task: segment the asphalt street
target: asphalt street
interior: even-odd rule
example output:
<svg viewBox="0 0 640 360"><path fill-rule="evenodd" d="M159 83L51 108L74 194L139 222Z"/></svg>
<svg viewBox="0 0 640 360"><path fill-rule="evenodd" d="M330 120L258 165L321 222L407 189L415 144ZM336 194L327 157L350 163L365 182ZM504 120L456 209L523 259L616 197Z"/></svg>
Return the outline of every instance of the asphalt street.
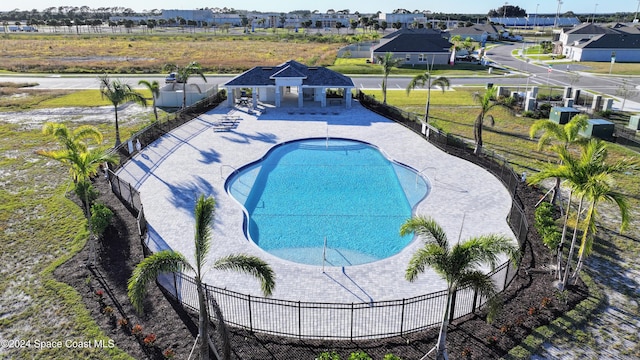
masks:
<svg viewBox="0 0 640 360"><path fill-rule="evenodd" d="M449 77L452 86L468 85L473 86L485 86L489 83L522 87L535 85L546 86L550 84L554 86L569 86L601 93L614 97L619 97L619 91L624 86L631 90L627 100L640 103L640 76L622 76L596 75L580 71L584 68L580 63L552 66L551 72L548 65L534 62L527 62L511 55L513 50L522 47L522 43L508 43L491 49L486 56L492 61L501 66L513 69L509 74L496 76L491 74L478 75L471 77ZM0 75L0 82L30 82L39 84L34 88L45 89L96 89L100 87L97 75L84 75L26 74L21 76L11 75ZM361 76L353 75L352 78L357 89L380 89L382 80L380 76ZM164 74L139 76L121 75L113 75L114 78L122 79L134 87L138 87L138 81L142 79L164 82ZM391 76L388 80L388 88L405 89L411 78ZM223 84L236 75L207 75L208 83ZM190 83L203 83L202 79L194 77Z"/></svg>

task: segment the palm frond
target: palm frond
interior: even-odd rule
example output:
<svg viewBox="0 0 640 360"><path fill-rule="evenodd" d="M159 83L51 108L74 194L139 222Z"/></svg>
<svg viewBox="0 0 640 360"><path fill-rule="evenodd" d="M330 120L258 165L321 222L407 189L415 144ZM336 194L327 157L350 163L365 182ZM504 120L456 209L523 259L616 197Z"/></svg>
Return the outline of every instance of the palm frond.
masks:
<svg viewBox="0 0 640 360"><path fill-rule="evenodd" d="M178 252L169 250L165 250L153 254L145 259L136 266L127 284L128 292L128 296L135 310L141 313L143 309L143 303L146 290L148 285L156 279L159 274L166 272L176 272L191 268L183 255Z"/></svg>
<svg viewBox="0 0 640 360"><path fill-rule="evenodd" d="M446 270L450 267L446 263L447 258L445 249L442 248L437 245L432 243L433 244L425 244L425 246L417 250L412 256L405 272L405 277L408 281L412 282L416 280L419 274L423 273L426 268L430 267L444 278L447 278Z"/></svg>
<svg viewBox="0 0 640 360"><path fill-rule="evenodd" d="M257 257L241 254L237 255L230 255L219 259L214 263L214 268L220 270L232 270L242 272L253 276L260 281L262 293L266 296L270 296L275 288L275 274L269 265L261 259Z"/></svg>
<svg viewBox="0 0 640 360"><path fill-rule="evenodd" d="M196 202L194 213L195 217L195 234L194 238L195 244L195 250L196 268L198 271L198 276L201 276L200 272L203 268L206 262L207 255L210 249L211 239L211 227L214 216L215 205L215 201L213 197L205 198L204 194L199 196Z"/></svg>
<svg viewBox="0 0 640 360"><path fill-rule="evenodd" d="M442 228L433 218L421 216L415 216L402 223L400 230L400 235L403 236L410 234L414 234L422 237L425 242L435 241L437 244L445 249L449 248L448 240L445 232Z"/></svg>

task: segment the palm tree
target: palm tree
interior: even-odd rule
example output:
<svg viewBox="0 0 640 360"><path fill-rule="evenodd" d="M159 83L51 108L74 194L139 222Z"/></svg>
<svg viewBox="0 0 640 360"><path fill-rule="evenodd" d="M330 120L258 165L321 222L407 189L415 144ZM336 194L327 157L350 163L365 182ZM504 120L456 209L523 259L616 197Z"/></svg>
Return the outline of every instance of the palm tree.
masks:
<svg viewBox="0 0 640 360"><path fill-rule="evenodd" d="M114 105L115 117L116 136L115 147L119 146L121 143L119 131L118 112L118 106L129 101L133 101L145 107L147 106L146 99L140 94L132 89L131 86L119 80L111 80L106 73L105 75L99 77L100 85L100 90L102 98L106 98Z"/></svg>
<svg viewBox="0 0 640 360"><path fill-rule="evenodd" d="M480 103L481 109L474 123L474 133L475 145L474 154L480 155L482 152L483 141L482 136L483 125L485 120L489 120L492 127L496 121L493 116L488 114L488 112L497 106L509 108L508 107L513 98L503 99L497 99L497 87L490 87L482 96L477 92L473 94L473 99Z"/></svg>
<svg viewBox="0 0 640 360"><path fill-rule="evenodd" d="M589 140L579 134L588 126L588 115L581 114L573 117L570 121L563 125L547 119L537 120L530 128L529 134L532 139L540 132L543 132L538 141L538 150L552 143L553 139L558 142L566 149L573 144L585 145ZM554 204L560 189L560 178L556 178L556 183L554 187L551 203Z"/></svg>
<svg viewBox="0 0 640 360"><path fill-rule="evenodd" d="M563 125L557 123L548 119L538 120L531 126L529 135L533 139L539 132L543 132L538 141L538 150L541 150L544 146L552 143L552 140L557 140L559 148L553 145L551 150L568 150L569 146L573 144L577 144L583 146L588 143L588 139L578 134L588 126L588 116L580 114L573 117L570 121ZM569 216L569 211L571 204L572 193L570 192L563 224L562 234L560 240L557 250L557 268L558 280L562 280L562 254ZM556 176L551 203L554 204L560 191L561 178ZM561 158L558 165L562 165Z"/></svg>
<svg viewBox="0 0 640 360"><path fill-rule="evenodd" d="M164 66L164 70L171 72L176 72L177 82L183 82L183 102L182 107L185 108L186 106L186 93L188 81L191 75L196 74L200 76L205 82L208 82L203 72L201 65L197 62L194 61L183 67L179 67L177 64L168 64Z"/></svg>
<svg viewBox="0 0 640 360"><path fill-rule="evenodd" d="M599 201L604 200L614 201L620 207L622 218L622 230L626 227L628 220L628 207L622 196L610 190L612 185L611 175L633 169L635 165L625 159L613 165L606 164L607 151L605 143L599 140L592 140L583 147L579 157L574 157L570 150L557 146L556 151L561 161L561 165L551 164L543 167L541 171L530 177L529 182L535 184L545 179L558 177L566 180L571 188L570 198L575 193L579 198L572 238L566 264L560 285L563 290L568 281L577 240L577 233L581 224L580 220L585 200L592 200L587 211L587 216L583 222L583 234L579 254L583 257L590 253L593 239L588 235L595 233L595 219L597 215L596 206Z"/></svg>
<svg viewBox="0 0 640 360"><path fill-rule="evenodd" d="M150 82L146 80L140 80L137 84L142 85L150 91L152 95L153 104L153 109L156 122L158 121L158 114L157 110L156 101L160 93L160 85L158 81L154 80Z"/></svg>
<svg viewBox="0 0 640 360"><path fill-rule="evenodd" d="M81 196L84 206L84 212L89 220L91 217L91 206L89 196L91 185L90 178L97 174L101 164L107 163L115 163L117 160L116 156L98 148L89 149L87 141L92 140L99 144L102 142L102 135L99 130L95 127L88 125L81 126L71 132L64 124L58 123L46 123L43 127L43 134L55 136L64 148L56 150L40 150L35 153L60 162L69 167L70 173L76 187L76 193ZM89 263L93 262L95 254L93 234L91 226L89 225L90 258Z"/></svg>
<svg viewBox="0 0 640 360"><path fill-rule="evenodd" d="M199 307L199 325L200 359L209 359L209 343L208 326L209 316L203 281L204 268L211 245L211 226L214 216L215 201L212 197L206 198L201 194L195 205L195 266L191 265L181 253L171 250L164 250L151 255L138 264L128 282L128 296L133 306L138 312L142 312L144 297L148 284L156 279L159 274L166 272L188 271L195 273L195 281L198 295ZM269 265L256 256L242 255L230 255L217 259L212 267L219 270L232 270L239 271L255 276L261 283L261 288L264 295L269 296L272 292L275 285L275 275ZM215 299L209 298L220 324L219 328L222 338L223 359L230 359L230 346L228 333L219 307ZM217 355L216 347L212 348Z"/></svg>
<svg viewBox="0 0 640 360"><path fill-rule="evenodd" d="M432 85L440 87L444 93L445 90L449 88L450 84L449 79L445 77L439 77L432 80L432 76L429 72L425 72L425 73L415 76L408 85L406 89L407 95L414 89L417 87L423 87L427 84L427 99L425 111L425 123L428 123L429 117L430 101L431 89Z"/></svg>
<svg viewBox="0 0 640 360"><path fill-rule="evenodd" d="M495 285L489 277L476 268L482 264L489 264L493 270L496 266L499 254L506 254L516 265L519 260L520 254L517 248L507 236L494 234L479 236L457 243L451 248L443 229L432 218L416 216L409 219L401 226L400 235L415 234L423 238L424 246L413 254L405 273L405 278L409 281L413 281L428 267L433 268L447 283L447 300L439 335L438 342L436 348L436 359L448 359L446 347L446 339L452 296L459 287L470 286L480 293L488 298L489 312L487 319L491 321L498 308Z"/></svg>
<svg viewBox="0 0 640 360"><path fill-rule="evenodd" d="M636 164L626 159L621 160L613 164L606 164L607 152L606 143L599 140L592 140L587 146L595 149L594 152L601 148L603 152L602 155L602 161L596 169L590 169L590 174L587 184L583 187L589 203L583 223L581 242L578 252L579 257L573 277L577 280L577 277L582 267L585 258L591 254L594 237L597 230L596 223L598 216L597 205L603 201L612 202L616 204L621 214L621 220L620 231L624 231L628 227L629 219L629 206L626 197L622 194L613 190L615 183L613 175L630 171L635 169Z"/></svg>
<svg viewBox="0 0 640 360"><path fill-rule="evenodd" d="M394 58L394 54L390 52L386 52L383 56L377 56L376 58L378 63L382 66L383 76L382 86L383 100L383 104L386 104L387 86L387 79L393 67L399 66L402 62L402 58Z"/></svg>

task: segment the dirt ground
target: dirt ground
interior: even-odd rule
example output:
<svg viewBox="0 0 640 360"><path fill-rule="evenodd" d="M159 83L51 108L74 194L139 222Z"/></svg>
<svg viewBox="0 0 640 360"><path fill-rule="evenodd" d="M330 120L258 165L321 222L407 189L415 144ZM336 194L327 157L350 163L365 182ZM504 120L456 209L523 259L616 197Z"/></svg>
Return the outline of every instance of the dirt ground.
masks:
<svg viewBox="0 0 640 360"><path fill-rule="evenodd" d="M86 267L89 246L55 271L57 278L73 286L82 296L86 306L105 333L113 339L116 345L137 359L162 359L167 351L172 352L177 359L187 359L197 333L197 319L161 292L157 286L150 286L143 316L136 314L128 301L126 287L133 268L143 257L135 219L111 192L107 181L101 176L93 183L100 193L99 201L111 208L116 216L98 245L98 260L94 267ZM587 296L586 287L582 283L570 288L566 297L558 296L558 291L552 286L553 276L542 268L550 262L550 253L542 244L532 227L525 245L522 264L512 284L502 295L505 304L495 323L487 324L483 311L454 321L449 328L448 347L450 359L486 359L499 358L519 343L538 326L544 325L570 309ZM404 359L419 359L436 344L438 328L399 337L364 341L333 341L305 340L252 333L245 330L232 328L232 359L315 359L321 352L335 350L344 360L352 351L363 350L374 359L382 359L385 354L391 353ZM541 196L536 189L526 188L522 200L526 207L529 223L533 224L533 206ZM139 334L132 334L133 326L139 324L142 328ZM150 333L156 336L154 344L146 345L144 339L151 340Z"/></svg>

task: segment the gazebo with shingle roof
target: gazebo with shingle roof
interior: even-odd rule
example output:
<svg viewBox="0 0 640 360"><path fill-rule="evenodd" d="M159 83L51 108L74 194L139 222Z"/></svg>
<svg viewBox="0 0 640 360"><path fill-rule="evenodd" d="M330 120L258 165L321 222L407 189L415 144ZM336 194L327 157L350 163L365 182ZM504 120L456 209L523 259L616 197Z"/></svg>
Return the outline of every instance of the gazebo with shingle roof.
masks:
<svg viewBox="0 0 640 360"><path fill-rule="evenodd" d="M341 89L343 94L340 98L333 98L330 103L337 102L344 104L347 108L351 108L351 90L355 87L351 78L323 67L310 67L295 61L291 60L280 65L272 67L268 66L257 66L235 77L223 85L227 89L229 106L233 106L239 100L243 101L243 89L251 89L251 107L256 109L258 101L274 103L276 107L281 107L283 102L288 100L293 101L297 100L297 107L302 107L305 101L318 102L322 108L327 106L327 89Z"/></svg>

